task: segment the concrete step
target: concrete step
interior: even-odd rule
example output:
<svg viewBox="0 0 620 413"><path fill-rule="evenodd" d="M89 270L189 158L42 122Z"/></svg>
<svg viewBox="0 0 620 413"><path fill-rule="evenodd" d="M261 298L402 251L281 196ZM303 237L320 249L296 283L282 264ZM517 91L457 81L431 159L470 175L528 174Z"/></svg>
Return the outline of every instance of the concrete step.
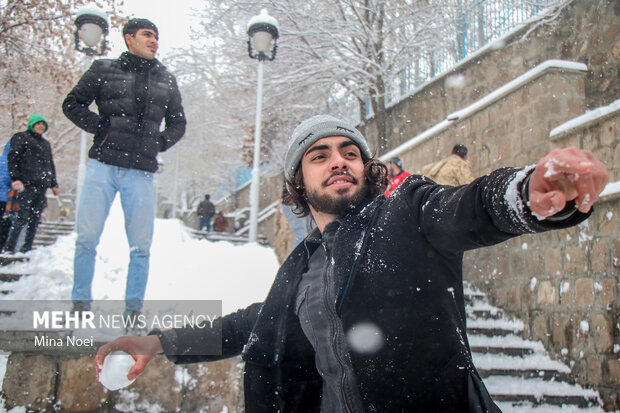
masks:
<svg viewBox="0 0 620 413"><path fill-rule="evenodd" d="M71 234L74 231L70 230L66 230L50 228L43 228L39 227L37 230L37 235L42 234L49 236L62 236Z"/></svg>
<svg viewBox="0 0 620 413"><path fill-rule="evenodd" d="M577 405L563 404L559 406L542 403L536 403L536 404L526 401L511 402L511 401L500 402L496 401L496 403L503 413L605 413L604 409L598 405L587 407L580 407Z"/></svg>
<svg viewBox="0 0 620 413"><path fill-rule="evenodd" d="M503 311L492 311L484 309L472 309L467 311L467 317L475 320L481 318L487 319L500 319L504 317Z"/></svg>
<svg viewBox="0 0 620 413"><path fill-rule="evenodd" d="M522 369L484 368L476 367L482 379L493 376L506 376L527 379L540 378L546 380L552 380L565 381L570 380L571 376L570 373L562 373L555 370L541 369Z"/></svg>
<svg viewBox="0 0 620 413"><path fill-rule="evenodd" d="M74 229L76 227L72 224L64 224L45 222L41 222L38 226L47 229L52 229L62 231L70 231Z"/></svg>
<svg viewBox="0 0 620 413"><path fill-rule="evenodd" d="M226 241L230 242L234 244L245 244L249 242L248 236L242 236L224 232L225 233L212 232L200 231L187 227L185 227L190 234L193 238L204 239L211 241ZM257 238L258 243L261 245L269 245L267 240L264 236L260 235Z"/></svg>
<svg viewBox="0 0 620 413"><path fill-rule="evenodd" d="M532 354L536 352L541 353L545 351L544 346L539 342L535 342L524 339L514 334L502 335L491 337L485 335L469 334L468 338L472 352L477 353L502 354L510 356L524 356Z"/></svg>
<svg viewBox="0 0 620 413"><path fill-rule="evenodd" d="M0 254L0 266L5 266L15 262L23 262L28 261L29 258L25 255L21 253L10 255L12 254Z"/></svg>
<svg viewBox="0 0 620 413"><path fill-rule="evenodd" d="M38 225L41 226L45 227L66 228L72 229L75 227L75 223L72 221L43 221Z"/></svg>
<svg viewBox="0 0 620 413"><path fill-rule="evenodd" d="M522 327L520 328L516 325L512 325L509 323L500 323L507 320L498 320L478 319L476 320L468 320L467 331L468 335L482 335L490 337L511 335L522 331Z"/></svg>
<svg viewBox="0 0 620 413"><path fill-rule="evenodd" d="M464 290L464 294L465 304L467 305L471 305L474 301L479 300L486 302L487 302L487 296L485 293L471 289L466 287Z"/></svg>
<svg viewBox="0 0 620 413"><path fill-rule="evenodd" d="M505 402L520 403L527 402L534 406L545 404L560 406L573 405L581 408L586 407L598 406L600 404L597 392L583 388L576 384L572 384L550 380L544 380L540 378L533 378L525 379L520 377L498 376L489 376L483 380L493 398L496 402Z"/></svg>
<svg viewBox="0 0 620 413"><path fill-rule="evenodd" d="M35 239L33 243L33 249L36 247L42 247L49 246L53 244L54 244L55 240L43 240L43 241Z"/></svg>
<svg viewBox="0 0 620 413"><path fill-rule="evenodd" d="M482 377L497 376L509 376L527 378L541 378L547 380L553 379L563 381L569 380L571 371L569 367L559 361L551 360L545 353L535 353L524 356L511 356L503 354L483 353L476 352L472 354L474 364Z"/></svg>
<svg viewBox="0 0 620 413"><path fill-rule="evenodd" d="M23 277L28 276L29 276L29 274L17 273L0 273L0 282L12 282L17 281Z"/></svg>
<svg viewBox="0 0 620 413"><path fill-rule="evenodd" d="M50 241L54 242L58 237L57 235L47 234L49 233L41 232L37 231L37 233L35 236L35 240L46 242L44 241Z"/></svg>
<svg viewBox="0 0 620 413"><path fill-rule="evenodd" d="M512 394L508 395L498 394L492 394L493 400L497 402L505 402L520 403L527 402L534 406L551 405L562 407L563 411L566 406L571 405L580 408L585 408L599 405L598 399L592 399L579 396L551 395L547 395L537 396L525 394Z"/></svg>

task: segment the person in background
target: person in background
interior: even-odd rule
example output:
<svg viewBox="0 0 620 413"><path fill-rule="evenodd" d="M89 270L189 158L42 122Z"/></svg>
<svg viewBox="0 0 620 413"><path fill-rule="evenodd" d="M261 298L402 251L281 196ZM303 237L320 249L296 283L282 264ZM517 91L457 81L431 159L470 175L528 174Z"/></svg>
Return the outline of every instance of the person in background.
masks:
<svg viewBox="0 0 620 413"><path fill-rule="evenodd" d="M217 211L215 215L214 216L214 225L215 231L219 233L226 232L228 227L228 220L223 214L221 211Z"/></svg>
<svg viewBox="0 0 620 413"><path fill-rule="evenodd" d="M94 362L98 371L109 351L126 350L137 360L127 376L135 379L159 352L176 363L202 362L243 355L245 406L247 412L389 412L426 413L499 412L474 365L467 338L462 263L464 251L496 244L517 236L574 226L587 218L610 176L604 165L589 152L571 148L553 150L534 166L498 169L463 186L440 186L420 175L409 176L389 198L384 196L388 170L373 157L364 136L352 125L324 114L303 121L292 133L285 158L285 175L290 194L285 201L294 204L301 215L312 215L318 227L292 251L279 270L265 300L216 320L221 330L221 354L192 353L214 339L213 330L199 326L152 332L147 337L122 337L100 347Z"/></svg>
<svg viewBox="0 0 620 413"><path fill-rule="evenodd" d="M450 155L446 158L437 162L423 166L421 173L441 185L448 185L455 186L467 184L473 181L474 178L471 171L467 157L468 150L466 146L461 144L457 144L453 148Z"/></svg>
<svg viewBox="0 0 620 413"><path fill-rule="evenodd" d="M390 195L410 174L409 172L403 170L402 166L402 162L400 158L396 157L393 157L388 160L386 164L390 178L388 186L385 192L386 197Z"/></svg>
<svg viewBox="0 0 620 413"><path fill-rule="evenodd" d="M144 18L132 18L123 26L122 34L128 50L117 59L100 59L95 61L67 96L62 105L64 114L80 128L94 135L85 178L78 208L76 245L74 260L74 283L72 293L73 306L77 312L91 309L92 295L92 281L94 276L97 248L110 207L118 191L120 195L125 221L125 229L129 245L129 261L125 297L125 316L136 318L141 312L149 274L150 252L153 235L155 212L154 174L158 167L157 154L169 149L181 139L186 130L186 120L176 79L155 57L158 47L159 31L154 23ZM89 107L94 100L99 113L92 112ZM165 121L165 128L161 130L162 121Z"/></svg>
<svg viewBox="0 0 620 413"><path fill-rule="evenodd" d="M211 231L211 220L215 213L215 206L210 200L210 194L206 194L203 200L199 203L196 211L199 221L198 230L201 231L205 228L207 232Z"/></svg>
<svg viewBox="0 0 620 413"><path fill-rule="evenodd" d="M11 223L9 216L5 214L9 193L11 189L11 181L8 166L7 156L10 149L10 139L5 145L1 156L0 157L0 251L2 250L6 241Z"/></svg>
<svg viewBox="0 0 620 413"><path fill-rule="evenodd" d="M42 135L49 127L42 115L32 114L29 120L27 130L16 134L11 139L10 148L7 157L12 189L19 191L18 199L19 209L16 216L13 220L3 249L9 253L15 253L21 231L25 226L26 230L24 242L19 252L26 252L31 249L43 209L46 204L46 191L50 187L54 195L58 195L59 191L52 154L51 145Z"/></svg>

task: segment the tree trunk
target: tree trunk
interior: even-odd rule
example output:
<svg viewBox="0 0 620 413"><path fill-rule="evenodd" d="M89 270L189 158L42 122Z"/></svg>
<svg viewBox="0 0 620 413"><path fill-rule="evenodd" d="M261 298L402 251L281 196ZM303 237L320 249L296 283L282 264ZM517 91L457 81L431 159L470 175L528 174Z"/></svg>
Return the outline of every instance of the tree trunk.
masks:
<svg viewBox="0 0 620 413"><path fill-rule="evenodd" d="M360 121L358 125L358 130L363 134L361 135L367 136L366 133L367 128L366 127L366 114L367 112L366 101L362 99L358 98L359 110Z"/></svg>
<svg viewBox="0 0 620 413"><path fill-rule="evenodd" d="M384 153L388 149L387 122L387 115L385 102L386 96L386 88L385 84L384 73L378 70L375 76L375 91L376 95L371 99L377 132L377 139L378 145L377 150L378 154ZM375 46L376 62L379 67L383 67L385 60L383 48L384 34L383 28L385 21L385 6L383 2L379 2L378 16L375 25L375 31L376 41Z"/></svg>
<svg viewBox="0 0 620 413"><path fill-rule="evenodd" d="M376 86L377 88L376 95L371 98L372 105L377 133L377 153L380 154L386 152L389 147L387 132L387 112L385 106L385 85L382 76L378 76Z"/></svg>

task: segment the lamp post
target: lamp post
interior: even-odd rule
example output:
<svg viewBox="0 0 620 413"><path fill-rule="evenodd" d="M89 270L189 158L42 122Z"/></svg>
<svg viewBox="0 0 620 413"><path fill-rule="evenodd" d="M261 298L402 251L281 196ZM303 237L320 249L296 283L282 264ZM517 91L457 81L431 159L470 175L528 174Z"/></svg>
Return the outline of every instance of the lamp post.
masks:
<svg viewBox="0 0 620 413"><path fill-rule="evenodd" d="M250 213L249 242L256 242L257 238L259 198L260 174L260 152L261 130L262 97L263 79L263 63L265 60L272 61L276 58L277 41L279 34L277 20L268 14L266 9L262 9L259 15L252 17L249 22L247 28L247 32L249 37L248 44L248 53L250 58L258 60L257 91L257 104L255 125L254 150L252 176L250 191Z"/></svg>
<svg viewBox="0 0 620 413"><path fill-rule="evenodd" d="M76 26L75 33L75 49L86 56L84 63L86 67L95 55L101 56L106 52L107 46L107 42L105 37L108 33L109 24L107 15L103 10L93 7L87 7L79 10L76 15L74 22ZM75 216L76 216L86 171L86 150L88 137L86 131L82 130L80 136L80 149L76 193Z"/></svg>

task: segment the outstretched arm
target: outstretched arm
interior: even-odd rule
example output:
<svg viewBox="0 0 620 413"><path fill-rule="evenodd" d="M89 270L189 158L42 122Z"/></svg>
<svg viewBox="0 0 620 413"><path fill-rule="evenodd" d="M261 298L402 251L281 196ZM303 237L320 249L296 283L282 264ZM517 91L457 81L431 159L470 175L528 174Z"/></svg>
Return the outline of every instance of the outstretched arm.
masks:
<svg viewBox="0 0 620 413"><path fill-rule="evenodd" d="M205 347L205 343L216 338L216 335L210 333L214 330L205 328L184 328L161 331L155 330L147 336L125 336L103 345L99 349L95 358L96 372L100 373L105 357L113 351L120 350L127 352L137 361L129 372L127 378L132 380L140 375L149 363L157 354L164 353L172 361L176 363L184 363L208 361L213 361L231 357L240 354L247 341L254 322L263 303L256 303L244 309L215 320L214 324L221 324L222 335L217 337L222 341L222 351L220 355L199 354Z"/></svg>
<svg viewBox="0 0 620 413"><path fill-rule="evenodd" d="M424 180L413 180L409 186L408 200L412 212L421 214L422 230L431 243L438 249L449 252L466 250L495 244L517 235L570 227L586 219L593 203L597 200L608 179L606 167L590 153L573 148L554 150L542 159L534 166L522 169L512 168L502 168L480 177L468 185L453 187L436 185ZM573 200L579 209L572 207Z"/></svg>
<svg viewBox="0 0 620 413"><path fill-rule="evenodd" d="M529 186L529 206L533 213L541 217L549 217L563 210L569 201L574 201L577 209L584 213L588 213L609 180L609 174L604 164L588 151L581 150L574 148L555 149L539 161L530 179Z"/></svg>

